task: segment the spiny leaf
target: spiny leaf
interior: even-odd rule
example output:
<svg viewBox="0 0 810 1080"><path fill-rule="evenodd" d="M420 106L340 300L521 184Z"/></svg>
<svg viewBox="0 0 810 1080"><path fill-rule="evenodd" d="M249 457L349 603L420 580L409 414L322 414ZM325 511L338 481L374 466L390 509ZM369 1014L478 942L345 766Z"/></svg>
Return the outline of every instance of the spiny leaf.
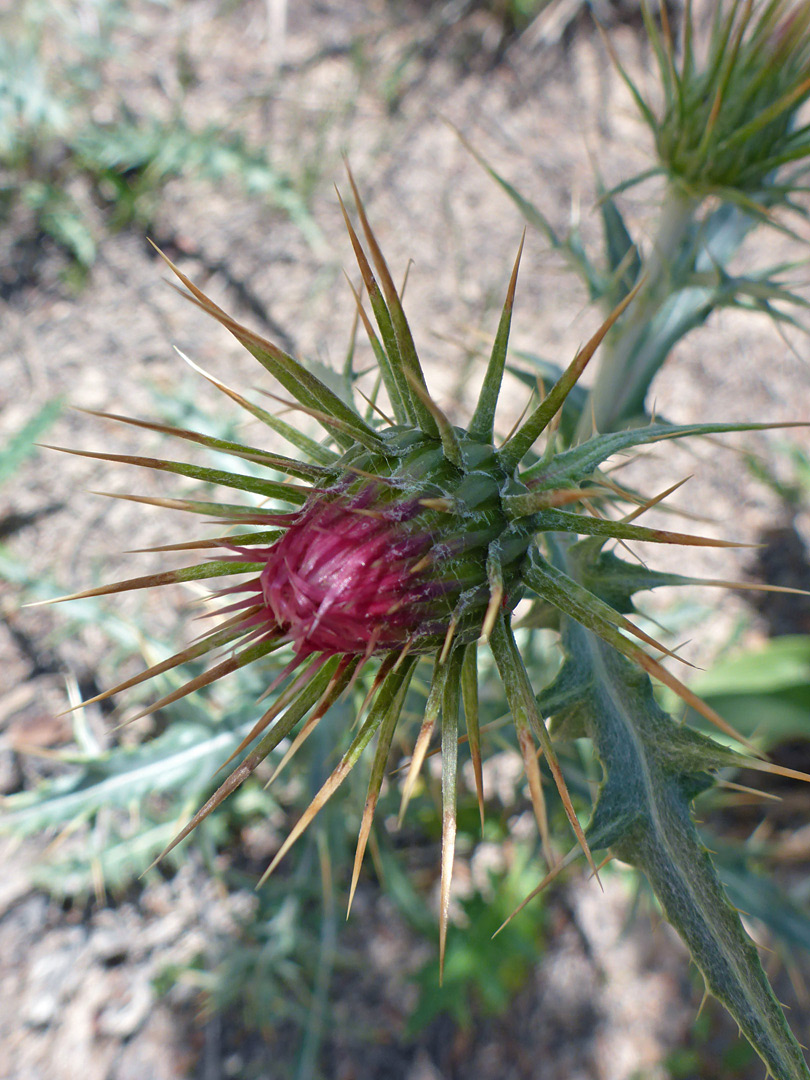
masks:
<svg viewBox="0 0 810 1080"><path fill-rule="evenodd" d="M91 492L105 497L209 516L235 524L287 525L295 515L286 513L263 511L257 508L249 508L244 505L181 499L143 496L105 492Z"/></svg>
<svg viewBox="0 0 810 1080"><path fill-rule="evenodd" d="M114 686L110 689L84 700L78 705L74 706L70 711L105 700L123 691L131 688L186 663L198 659L213 650L229 644L243 635L245 629L240 625L217 629L197 643L193 644L162 661L151 666L144 671ZM257 606L252 609L246 609L240 617L240 621L261 609Z"/></svg>
<svg viewBox="0 0 810 1080"><path fill-rule="evenodd" d="M633 300L643 282L639 282L618 305L586 345L580 349L572 362L544 400L509 440L500 448L499 456L505 470L510 473L522 460L530 450L539 436L562 407L567 396L576 384L585 368L608 332Z"/></svg>
<svg viewBox="0 0 810 1080"><path fill-rule="evenodd" d="M532 372L512 365L507 365L507 370L524 384L537 391L539 396L543 398L545 386L556 383L563 374L563 369L558 365L530 352L514 349L511 353L512 357L531 366ZM569 393L559 413L559 429L564 445L571 445L577 426L587 403L588 395L587 391L582 385L576 385ZM525 417L521 416L504 443L518 430ZM527 413L531 402L526 407Z"/></svg>
<svg viewBox="0 0 810 1080"><path fill-rule="evenodd" d="M684 485L692 477L688 476L680 480L675 482L654 496L645 499L632 511L624 516L621 520L624 522L631 522L646 512L653 507L659 504Z"/></svg>
<svg viewBox="0 0 810 1080"><path fill-rule="evenodd" d="M282 529L272 529L243 533L236 532L206 539L172 544L155 545L145 548L129 549L128 554L152 552L186 551L229 548L238 550L251 546L268 546L284 534Z"/></svg>
<svg viewBox="0 0 810 1080"><path fill-rule="evenodd" d="M504 305L486 373L475 410L468 427L470 436L488 442L492 442L495 414L501 388L507 352L519 266L525 240L524 231L513 268Z"/></svg>
<svg viewBox="0 0 810 1080"><path fill-rule="evenodd" d="M598 635L605 642L676 692L682 699L723 732L742 744L753 754L759 753L755 747L695 694L657 661L620 633L616 625L594 601L584 601L571 587L563 587L554 577L562 571L538 558L536 562L526 573L527 584L562 613L572 618Z"/></svg>
<svg viewBox="0 0 810 1080"><path fill-rule="evenodd" d="M505 588L501 555L497 541L490 544L487 553L487 576L490 593L489 602L482 623L480 641L484 642L488 641L498 615L502 608L502 604Z"/></svg>
<svg viewBox="0 0 810 1080"><path fill-rule="evenodd" d="M671 99L678 83L678 76L675 68L672 50L672 41L669 33L668 16L662 8L661 17L663 36L658 30L655 19L646 0L641 5L642 16L647 34L656 56L664 92L666 98Z"/></svg>
<svg viewBox="0 0 810 1080"><path fill-rule="evenodd" d="M597 24L602 41L606 48L614 66L630 92L642 116L655 136L657 132L658 120L636 85L629 75L626 69L621 63L610 39L598 22Z"/></svg>
<svg viewBox="0 0 810 1080"><path fill-rule="evenodd" d="M355 450L358 443L375 452L380 453L384 452L384 445L375 433L374 442L356 439L352 431L352 426L341 419L335 418L324 410L305 405L296 401L290 402L266 390L259 391L291 411L300 412L317 420L335 437L336 433L341 433L352 438L352 446L346 453L350 453Z"/></svg>
<svg viewBox="0 0 810 1080"><path fill-rule="evenodd" d="M382 372L387 367L391 367L386 349L380 341L363 306L361 298L347 274L347 281L352 292L356 307L358 316L362 322L378 366L378 380L383 379ZM401 414L405 419L398 422L403 423L409 422L408 410L410 409L410 398L407 408L402 403L402 393L397 386L395 390L397 405L391 397L391 390L388 391L394 412L395 420ZM398 370L398 379L407 391L406 380L402 377L402 372Z"/></svg>
<svg viewBox="0 0 810 1080"><path fill-rule="evenodd" d="M340 431L330 431L338 442L348 448L356 440L371 448L379 449L379 441L372 431L352 409L302 365L273 344L232 319L197 287L156 247L157 251L190 293L189 299L229 330L256 358L302 405L319 410L345 424L352 431L352 437Z"/></svg>
<svg viewBox="0 0 810 1080"><path fill-rule="evenodd" d="M533 514L530 509L533 499L533 495L519 495L505 498L509 510L517 516L527 512L532 524L538 531L558 532L570 532L575 534L611 537L617 539L691 546L717 547L722 548L752 546L736 542L649 528L603 518L596 518L552 508Z"/></svg>
<svg viewBox="0 0 810 1080"><path fill-rule="evenodd" d="M498 935L533 899L541 893L570 865L583 854L581 847L577 844L568 852L566 856L556 862L541 881L521 902L496 931L494 936ZM596 868L597 872L610 861L611 856L601 861Z"/></svg>
<svg viewBox="0 0 810 1080"><path fill-rule="evenodd" d="M806 422L769 423L668 425L663 423L651 423L645 427L596 435L584 443L531 466L521 473L521 479L525 482L531 481L532 490L563 487L569 484L574 484L592 476L595 469L611 456L633 447L652 444L663 440L694 436L809 426Z"/></svg>
<svg viewBox="0 0 810 1080"><path fill-rule="evenodd" d="M569 557L576 560L579 578L585 587L620 612L632 611L633 605L632 597L636 592L651 590L659 587L692 585L740 590L775 592L801 595L806 594L806 590L749 582L738 582L721 579L711 579L661 572L637 563L631 563L619 558L612 552L596 549L592 540L584 540L569 549ZM596 541L601 548L601 540Z"/></svg>
<svg viewBox="0 0 810 1080"><path fill-rule="evenodd" d="M375 733L380 727L389 709L401 710L404 699L417 659L408 657L399 670L390 672L374 700L369 715L340 761L294 826L259 881L259 886L269 877L289 849L306 829L316 815L347 777Z"/></svg>
<svg viewBox="0 0 810 1080"><path fill-rule="evenodd" d="M250 646L196 677L187 681L182 686L136 714L132 719L133 721L151 714L241 668L279 649L285 643L277 637L268 640L264 640Z"/></svg>
<svg viewBox="0 0 810 1080"><path fill-rule="evenodd" d="M637 246L633 241L614 198L605 191L599 179L597 187L599 198L598 202L602 219L608 265L610 276L609 285L606 289L606 299L624 299L636 283L642 271L642 262Z"/></svg>
<svg viewBox="0 0 810 1080"><path fill-rule="evenodd" d="M442 764L441 784L442 790L442 827L441 872L439 912L439 962L440 984L443 978L447 931L449 919L450 895L455 848L457 821L456 811L458 756L458 717L461 669L464 650L456 648L448 660L448 673L444 685L442 708L442 740L441 744Z"/></svg>
<svg viewBox="0 0 810 1080"><path fill-rule="evenodd" d="M286 423L271 413L249 401L236 391L200 367L181 351L175 347L175 352L192 368L223 393L245 410L284 438L313 461L325 467L337 461L338 455L333 451L305 435L296 428Z"/></svg>
<svg viewBox="0 0 810 1080"><path fill-rule="evenodd" d="M457 435L450 421L435 401L431 398L426 389L415 380L410 371L406 371L407 379L411 389L413 398L421 403L433 419L441 441L446 459L459 468L463 462L461 446Z"/></svg>
<svg viewBox="0 0 810 1080"><path fill-rule="evenodd" d="M268 727L283 710L296 699L301 692L306 688L329 659L321 654L310 658L309 663L303 663L298 656L294 656L287 666L276 676L259 700L264 700L281 686L286 678L298 671L297 675L253 726L229 757L221 764L220 769L226 768L235 758Z"/></svg>
<svg viewBox="0 0 810 1080"><path fill-rule="evenodd" d="M347 919L350 912L370 831L384 776L393 737L399 717L399 710L392 707L388 711L379 730L378 739L369 779L368 789L358 836L347 907Z"/></svg>
<svg viewBox="0 0 810 1080"><path fill-rule="evenodd" d="M310 736L326 713L343 693L349 689L358 669L359 661L357 657L343 657L323 694L312 713L290 744L265 785L267 789L292 759L306 740Z"/></svg>
<svg viewBox="0 0 810 1080"><path fill-rule="evenodd" d="M551 845L548 818L542 786L542 782L535 742L530 731L527 718L522 714L515 717L515 724L519 745L529 789L532 806L541 840L544 856L549 867L553 867L556 862Z"/></svg>
<svg viewBox="0 0 810 1080"><path fill-rule="evenodd" d="M276 498L299 505L304 502L313 489L292 484L222 471L205 467L146 457L75 450L43 444L46 448L76 456L133 465L184 476L209 484L226 487L258 494L266 498Z"/></svg>
<svg viewBox="0 0 810 1080"><path fill-rule="evenodd" d="M423 765L436 720L440 711L448 669L447 664L439 662L434 664L432 679L424 714L402 790L401 803L398 818L398 826L402 823L408 805Z"/></svg>
<svg viewBox="0 0 810 1080"><path fill-rule="evenodd" d="M184 839L255 771L256 767L272 752L316 702L325 689L337 664L337 658L323 666L275 726L232 772L157 857L152 865L156 865Z"/></svg>
<svg viewBox="0 0 810 1080"><path fill-rule="evenodd" d="M601 634L607 625L631 634L666 655L675 655L617 611L574 579L535 553L532 558L532 566L527 575L527 584L543 598L595 632Z"/></svg>
<svg viewBox="0 0 810 1080"><path fill-rule="evenodd" d="M570 824L591 866L596 871L588 844L575 812L566 783L552 746L550 737L537 706L537 702L524 664L512 632L501 613L496 621L490 640L490 644L513 717L525 717L538 738Z"/></svg>
<svg viewBox="0 0 810 1080"><path fill-rule="evenodd" d="M255 448L230 441L207 436L194 431L160 423L89 409L79 409L83 413L180 438L200 444L207 448L236 456L299 478L315 481L327 475L329 470Z"/></svg>
<svg viewBox="0 0 810 1080"><path fill-rule="evenodd" d="M260 571L264 563L239 562L228 560L208 562L190 567L156 573L115 583L96 587L68 595L37 602L28 606L37 606L57 603L133 590L206 579L221 576Z"/></svg>
<svg viewBox="0 0 810 1080"><path fill-rule="evenodd" d="M462 699L473 768L476 792L481 822L482 835L484 828L484 797L482 763L480 745L480 737L478 696L477 643L472 643L466 647L461 674L461 683Z"/></svg>
<svg viewBox="0 0 810 1080"><path fill-rule="evenodd" d="M448 124L471 155L501 188L512 201L529 225L538 230L546 239L554 250L564 257L583 280L588 288L590 299L595 301L601 294L600 275L590 262L574 231L564 238L560 238L548 219L537 206L525 198L519 191L491 166L488 162L453 124Z"/></svg>
<svg viewBox="0 0 810 1080"><path fill-rule="evenodd" d="M648 680L594 635L573 623L565 624L566 663L552 686L540 696L540 706L571 732L587 732L593 740L606 774L587 834L593 849L604 848L645 872L668 918L684 939L711 992L724 1003L772 1074L780 1080L808 1080L810 1073L762 969L756 949L744 931L737 913L724 894L708 853L700 841L690 815L690 800L711 782L709 772L740 759L686 727L678 726L658 708Z"/></svg>
<svg viewBox="0 0 810 1080"><path fill-rule="evenodd" d="M379 329L385 346L380 346L369 321L363 310L359 297L350 282L359 313L372 346L396 418L401 422L415 423L416 417L410 391L405 375L399 346L389 310L358 237L351 223L344 203L338 190L337 194L344 220Z"/></svg>
<svg viewBox="0 0 810 1080"><path fill-rule="evenodd" d="M402 371L407 372L427 395L427 388L410 329L395 286L386 262L369 222L351 171L346 162L346 169L365 237L379 277L396 339ZM421 401L411 395L411 406L416 422L425 433L434 437L439 434L434 418ZM396 358L389 353L389 359L393 366L396 362Z"/></svg>

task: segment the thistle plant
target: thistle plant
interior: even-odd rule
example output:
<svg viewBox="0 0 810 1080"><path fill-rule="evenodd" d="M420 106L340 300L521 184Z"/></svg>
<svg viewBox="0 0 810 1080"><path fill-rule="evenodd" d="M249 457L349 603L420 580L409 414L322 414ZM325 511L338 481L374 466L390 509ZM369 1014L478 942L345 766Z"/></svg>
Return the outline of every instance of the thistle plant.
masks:
<svg viewBox="0 0 810 1080"><path fill-rule="evenodd" d="M789 267L773 266L745 274L729 273L727 265L751 230L781 209L800 211L792 197L802 189L810 150L810 133L796 113L810 97L810 5L792 0L772 0L757 4L744 0L715 5L705 55L699 56L691 0L685 6L680 55L676 51L663 5L661 32L643 4L648 33L658 63L659 104L647 99L619 63L617 65L654 139L658 166L635 182L660 172L665 178L658 228L643 267L636 246L629 242L615 271L631 282L636 271L647 277L633 314L607 345L592 397L597 424L601 431L642 413L649 384L679 338L703 322L719 306L747 307L789 321L783 305L803 303L781 280Z"/></svg>
<svg viewBox="0 0 810 1080"><path fill-rule="evenodd" d="M634 593L698 580L622 560L608 545L618 542L727 546L730 542L643 526L636 519L677 487L647 498L616 483L605 464L616 455L663 440L763 428L764 424L673 425L661 422L563 444L558 429L562 407L603 339L637 297L630 290L547 392L535 394L522 419L503 440L495 435L520 259L518 253L477 403L465 428L453 423L430 395L398 291L350 173L360 232L340 203L372 314L354 291L356 310L377 363L378 382L367 399L348 368L346 398L338 395L303 364L228 316L167 259L189 299L236 337L326 436L319 442L209 375L204 377L296 450L294 457L152 421L96 414L185 440L253 464L254 472L214 470L184 462L97 452L84 456L164 471L244 494L245 502L126 497L219 520L222 535L157 548L203 554L194 564L80 592L73 599L192 581L217 581L214 628L169 658L91 700L107 698L191 661L208 660L208 669L154 702L141 715L158 710L250 664L266 670L266 706L226 763L233 770L165 850L178 844L280 747L286 766L328 712L353 686L367 690L349 745L272 860L269 875L375 740L349 895L351 905L404 702L417 669L429 684L423 718L401 786L403 815L434 740L440 747L442 811L440 954L444 956L454 855L460 743L467 742L483 821L485 799L478 705L478 653L490 649L514 724L547 864L542 887L581 854L598 875L598 863L614 856L642 870L703 974L708 991L722 999L777 1080L810 1076L749 939L725 894L692 820L691 801L721 772L741 765L798 776L758 758L752 746L734 750L735 732L655 656L678 659L632 620ZM586 826L581 825L552 738L590 738L604 775ZM557 628L565 658L557 676L546 686L533 685L516 636L517 625ZM658 707L650 676L669 688L725 734L722 744L677 722ZM552 837L545 802L544 769L554 784L573 835L565 858Z"/></svg>
<svg viewBox="0 0 810 1080"><path fill-rule="evenodd" d="M608 191L597 175L598 202L604 233L604 249L597 259L586 249L577 223L563 236L544 214L473 149L474 153L513 200L530 225L539 230L585 285L590 299L609 311L634 287L640 287L637 299L606 337L587 407L581 410L579 438L586 437L594 425L602 432L645 421L645 400L653 379L679 342L725 306L765 314L782 326L800 325L794 312L806 310L807 302L790 284L796 264L762 262L762 244L747 250L743 268L731 263L753 231L764 225L791 234L791 219L807 216L802 202L810 154L810 129L801 111L810 97L810 5L804 0L734 0L699 6L700 19L686 0L680 27L670 27L666 5L657 5L655 15L644 0L641 6L654 61L650 90L645 90L621 62L606 34L603 40L652 138L654 164ZM632 233L620 206L620 195L639 184L655 185L653 228L647 243Z"/></svg>

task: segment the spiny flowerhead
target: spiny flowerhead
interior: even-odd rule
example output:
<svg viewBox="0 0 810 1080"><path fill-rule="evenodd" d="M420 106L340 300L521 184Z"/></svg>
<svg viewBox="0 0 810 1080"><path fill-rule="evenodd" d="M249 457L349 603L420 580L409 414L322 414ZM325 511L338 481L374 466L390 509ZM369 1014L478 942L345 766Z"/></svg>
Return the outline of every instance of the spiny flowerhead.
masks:
<svg viewBox="0 0 810 1080"><path fill-rule="evenodd" d="M620 67L655 140L657 152L664 169L693 195L715 194L750 207L786 199L795 180L777 172L783 165L800 165L810 152L807 127L797 121L797 112L810 96L810 4L805 0L718 0L712 11L712 23L704 56L698 53L691 1L686 3L679 54L675 47L663 5L659 8L664 29L660 32L646 3L642 5L648 30L657 58L664 101L659 104L645 98Z"/></svg>
<svg viewBox="0 0 810 1080"><path fill-rule="evenodd" d="M354 462L364 475L360 479L339 474L333 488L320 488L289 521L284 535L260 554L265 566L253 586L263 611L253 619L265 619L293 643L296 654L351 655L368 657L407 647L413 653L431 652L442 646L452 624L456 641L468 642L477 638L490 597L486 571L486 552L491 541L506 541L509 556L506 568L510 606L518 599L519 565L529 545L529 535L514 535L501 506L501 490L514 488L491 461L489 472L480 468L488 455L478 443L462 447L462 467L449 464L438 443L410 432L396 432L387 447L399 454L390 470L391 459L366 453ZM471 472L464 465L465 456L479 466Z"/></svg>
<svg viewBox="0 0 810 1080"><path fill-rule="evenodd" d="M374 488L370 486L354 499L318 500L306 508L278 542L263 553L266 562L257 584L267 615L291 640L299 656L311 653L364 655L403 647L412 634L424 639L437 623L432 603L451 586L423 572L433 537L425 527L407 531L402 526L419 511L418 503L374 508Z"/></svg>
<svg viewBox="0 0 810 1080"><path fill-rule="evenodd" d="M356 388L351 374L345 397L338 396L303 364L230 318L169 262L195 303L226 327L326 432L326 443L312 438L208 375L218 388L297 449L294 457L149 421L114 416L110 418L190 441L252 463L252 473L208 469L178 461L101 453L88 455L182 475L244 494L249 504L127 497L218 519L226 529L220 535L157 550L220 550L217 558L76 594L86 596L188 581L225 579L214 629L171 657L99 696L105 698L190 661L209 658L208 669L154 703L140 715L159 709L251 663L267 663L266 707L230 758L237 766L170 846L182 839L290 736L293 741L281 764L297 751L332 705L362 676L369 686L359 725L338 764L277 853L268 874L344 780L375 735L376 743L353 875L354 891L396 728L418 663L429 685L423 720L403 784L403 812L437 728L442 754L443 833L440 940L444 947L454 846L460 714L464 719L482 818L484 801L477 699L478 647L485 642L492 653L512 715L548 862L560 868L549 842L538 759L541 750L581 849L591 857L511 625L513 610L523 596L559 626L571 619L689 700L728 732L729 728L641 646L668 652L627 618L634 590L692 580L674 574L648 576L601 549L609 540L688 544L723 543L636 525L633 519L664 496L646 501L612 481L600 467L609 457L643 444L693 434L746 429L746 425L650 426L562 445L556 432L556 417L598 345L634 295L628 296L546 393L539 386L523 419L504 440L496 440L494 422L504 371L520 253L516 261L479 398L466 428L454 426L430 396L399 296L352 180L365 246L342 210L377 328L355 292L357 311L376 359L391 418L375 402L362 411L349 403ZM622 503L634 509L617 518L614 507Z"/></svg>

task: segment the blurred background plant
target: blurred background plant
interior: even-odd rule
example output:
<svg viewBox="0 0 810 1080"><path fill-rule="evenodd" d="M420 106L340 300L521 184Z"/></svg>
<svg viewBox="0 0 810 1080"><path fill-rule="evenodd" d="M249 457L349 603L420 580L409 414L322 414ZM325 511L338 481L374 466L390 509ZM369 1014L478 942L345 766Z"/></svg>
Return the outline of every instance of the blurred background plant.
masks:
<svg viewBox="0 0 810 1080"><path fill-rule="evenodd" d="M681 340L723 306L762 312L787 327L800 326L806 302L795 283L800 263L760 261L756 241L770 228L791 229L789 210L800 214L806 132L798 112L810 90L803 86L808 36L804 13L779 37L780 65L768 63L775 32L791 5L778 3L752 9L734 0L702 35L688 14L680 32L647 17L647 32L659 66L659 82L649 98L633 82L632 91L655 139L659 161L650 172L601 193L602 248L592 256L577 225L564 235L499 173L497 177L527 218L580 275L591 298L608 310L643 278L642 295L609 339L592 393L571 396L559 436L569 443L593 424L607 431L644 420L650 382ZM171 100L162 120L128 102L106 102L100 122L92 105L128 14L126 3L94 4L92 34L85 36L72 8L28 0L2 16L14 25L0 40L0 166L3 171L3 212L25 245L47 236L71 257L71 281L83 281L108 228L151 228L164 184L173 177L235 178L249 193L267 195L316 243L320 234L309 213L305 185L293 185L240 130L186 121L182 92ZM184 816L212 790L210 776L244 734L263 683L247 667L222 692L210 687L160 712L152 728L108 734L108 716L87 720L90 709L75 712L70 749L38 758L23 754L25 791L7 800L5 824L17 835L50 830L61 839L33 872L36 884L79 908L88 895L121 899L138 890L137 878ZM335 979L347 980L360 961L338 939L335 892L344 888L354 833L338 807L321 821L283 874L255 903L236 937L216 952L169 968L157 979L160 992L187 987L209 1008L272 1040L268 1016L293 1035L285 1049L298 1077L315 1076ZM419 946L406 1025L412 1034L450 1018L461 1031L514 1002L546 944L548 916L544 905L490 942L490 936L532 886L538 851L528 840L508 844L525 803L521 782L512 778L488 804L489 830L482 841L473 800L459 807L459 850L470 866L488 843L507 853L493 871L474 872L453 916L464 929L450 939L444 988L436 985L437 960L431 946ZM785 812L775 818L744 792L716 791L702 796L707 838L736 904L766 925L786 960L810 939L806 890L795 876L778 872L801 854L807 800L795 786L781 791ZM795 633L743 651L734 645L694 686L712 706L783 764L807 769L809 638ZM196 840L208 872L230 892L252 884L263 857L311 798L331 764L331 727L323 727L293 778L264 791L268 770L212 815ZM432 938L434 876L426 870L440 827L435 775L417 794L414 817L401 834L376 835L375 867L404 926ZM65 614L47 648L84 628L102 627L107 645L97 676L101 687L120 669L164 657L169 633L158 638L135 618L118 618L104 601L80 601ZM632 183L654 182L663 175L658 233L646 244L623 215L623 194ZM776 478L758 461L751 468L795 511L806 505L807 458L787 442L779 457L793 476ZM25 599L43 599L64 591L65 581L46 583L20 560L4 553L0 574ZM232 423L201 412L192 401L158 402L164 419L229 438ZM579 740L562 755L568 782L583 806L600 770ZM58 408L49 406L10 442L0 462L0 476L11 476ZM560 369L525 348L511 354L512 366L530 387L553 380ZM706 1019L700 1018L692 1048L667 1064L673 1078L705 1073ZM505 39L532 26L546 4L506 4L497 9ZM547 684L559 658L538 630L526 660L536 686ZM482 720L497 722L507 711L493 680ZM388 103L402 100L405 67L392 66ZM517 752L504 726L487 733L491 749ZM380 821L396 814L396 783L384 790ZM706 163L735 162L744 174L713 173ZM415 690L407 711L417 724L425 700ZM751 1063L727 1060L724 1076L744 1075ZM740 142L740 110L756 124ZM806 581L770 576L775 583L807 588ZM143 698L131 690L125 709L135 711ZM756 147L753 162L740 157L739 146ZM639 891L641 909L654 907L648 892ZM192 665L166 691L200 671ZM721 847L713 824L734 840ZM692 122L686 138L677 127L685 116ZM329 725L346 725L337 710ZM171 875L172 864L150 875Z"/></svg>
<svg viewBox="0 0 810 1080"><path fill-rule="evenodd" d="M734 0L702 10L696 19L690 2L673 28L665 6L658 22L647 4L640 5L657 70L652 90L643 89L627 72L604 36L613 60L653 138L656 158L651 167L607 190L597 176L604 245L596 255L585 248L577 221L565 235L554 229L541 210L476 153L531 226L541 232L607 313L636 285L639 297L606 337L591 390L570 401L560 429L563 442L650 422L650 384L665 363L678 363L673 354L682 340L724 307L766 315L777 327L790 326L805 334L807 301L800 288L807 261L800 248L810 147L805 106L810 96L810 5L782 0L759 4ZM689 684L700 697L778 763L804 771L810 762L810 641L808 597L750 592L743 594L776 636L752 649L734 647L740 625L712 667ZM753 772L737 779L780 800L780 808L768 814L755 794L712 790L699 804L708 819L706 841L735 905L769 928L783 962L790 968L792 951L810 944L810 910L805 886L787 874L772 876L779 864L806 857L801 821L808 804L806 791L790 782L764 783ZM749 473L779 496L783 519L762 534L763 546L750 570L752 579L794 589L810 590L810 562L795 520L808 505L808 458L801 448L782 441L777 471L752 454L748 459ZM655 227L646 244L632 234L621 211L622 193L657 180ZM765 231L778 230L797 240L797 260L769 264L763 257ZM556 368L538 355L524 353L515 357L521 378L554 379ZM670 1063L673 1076L701 1074L710 1066L698 1051ZM735 840L718 839L713 826L731 827ZM709 726L688 708L685 718L706 731ZM664 694L667 709L678 711L675 696ZM775 880L789 881L784 892Z"/></svg>
<svg viewBox="0 0 810 1080"><path fill-rule="evenodd" d="M601 187L599 204L605 240L597 258L586 251L578 224L560 236L543 213L491 167L487 166L533 228L537 228L582 280L590 297L608 313L640 281L639 297L609 335L599 359L598 371L580 426L580 435L645 422L645 403L652 380L681 340L724 306L764 313L776 322L796 326L808 300L789 287L806 260L769 265L761 258L761 232L747 248L742 270L733 261L752 231L764 226L791 232L791 217L800 221L807 213L800 199L806 187L810 139L801 109L810 97L810 6L788 0L759 4L735 0L706 10L698 27L689 2L673 33L665 5L658 24L648 4L640 5L657 68L654 88L645 94L613 54L613 59L653 137L657 162L608 191ZM665 185L657 191L656 230L646 246L632 236L620 209L620 193L662 177Z"/></svg>

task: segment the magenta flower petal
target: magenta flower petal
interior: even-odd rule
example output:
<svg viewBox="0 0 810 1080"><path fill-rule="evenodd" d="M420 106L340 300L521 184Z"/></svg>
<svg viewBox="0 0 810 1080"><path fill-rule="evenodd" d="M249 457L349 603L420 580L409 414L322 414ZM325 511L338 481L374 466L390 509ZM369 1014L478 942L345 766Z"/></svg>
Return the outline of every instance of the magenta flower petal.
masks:
<svg viewBox="0 0 810 1080"><path fill-rule="evenodd" d="M413 570L431 548L431 536L427 531L405 532L404 518L413 516L411 510L404 514L399 506L368 510L375 493L367 487L358 498L310 503L278 542L261 552L266 563L259 580L268 615L290 639L298 652L322 652L326 654L365 654L404 646L421 628L429 615L420 574Z"/></svg>

